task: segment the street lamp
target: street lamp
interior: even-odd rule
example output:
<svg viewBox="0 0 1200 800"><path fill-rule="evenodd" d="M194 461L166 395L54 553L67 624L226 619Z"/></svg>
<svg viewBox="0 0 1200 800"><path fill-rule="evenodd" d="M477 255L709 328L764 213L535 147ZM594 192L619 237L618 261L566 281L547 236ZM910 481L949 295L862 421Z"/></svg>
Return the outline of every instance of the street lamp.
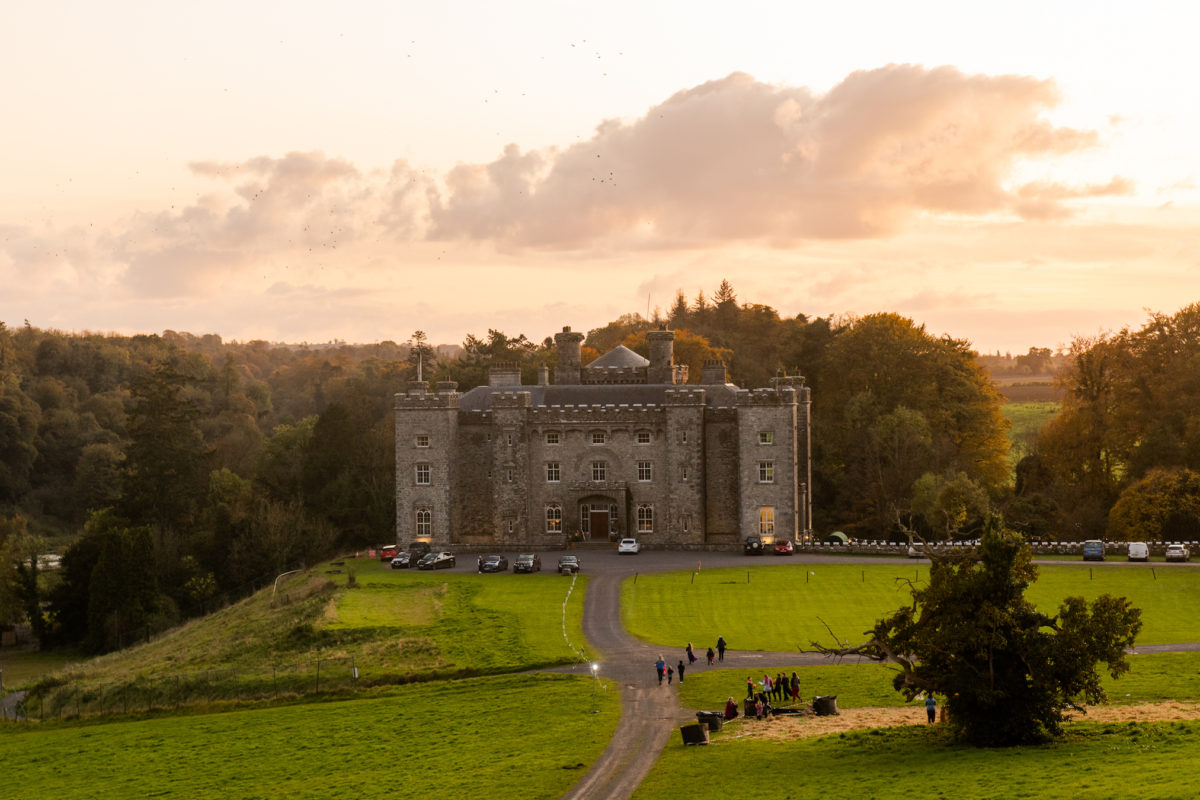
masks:
<svg viewBox="0 0 1200 800"><path fill-rule="evenodd" d="M596 662L591 662L590 667L593 677L592 706L593 704L592 713L598 713L598 709L596 707L596 689L598 682L598 674L599 664Z"/></svg>

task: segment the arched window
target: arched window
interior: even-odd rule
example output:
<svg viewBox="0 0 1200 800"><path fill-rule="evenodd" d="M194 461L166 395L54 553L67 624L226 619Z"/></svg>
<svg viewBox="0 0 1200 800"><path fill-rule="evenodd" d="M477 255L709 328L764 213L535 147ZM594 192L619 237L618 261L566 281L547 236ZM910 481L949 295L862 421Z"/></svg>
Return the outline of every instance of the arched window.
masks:
<svg viewBox="0 0 1200 800"><path fill-rule="evenodd" d="M551 504L546 506L546 533L562 533L562 507L557 504Z"/></svg>
<svg viewBox="0 0 1200 800"><path fill-rule="evenodd" d="M645 504L637 506L637 525L639 534L653 533L653 505Z"/></svg>
<svg viewBox="0 0 1200 800"><path fill-rule="evenodd" d="M431 511L423 508L416 511L416 537L430 537L432 532L431 517Z"/></svg>

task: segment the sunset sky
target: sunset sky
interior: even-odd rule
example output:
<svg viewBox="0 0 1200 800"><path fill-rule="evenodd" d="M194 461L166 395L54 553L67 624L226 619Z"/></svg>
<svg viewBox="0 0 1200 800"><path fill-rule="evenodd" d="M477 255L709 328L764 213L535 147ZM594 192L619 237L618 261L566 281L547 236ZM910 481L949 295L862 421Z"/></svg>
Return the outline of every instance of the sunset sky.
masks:
<svg viewBox="0 0 1200 800"><path fill-rule="evenodd" d="M1200 298L1200 108L1194 3L1016 2L481 2L47 2L4 2L0 15L0 321L66 330L217 333L226 338L297 342L405 340L420 327L438 344L495 329L540 339L568 324L584 331L627 313L669 306L678 288L691 297L729 279L741 300L812 316L898 312L987 352L1067 345L1074 336L1143 325L1148 311L1172 312Z"/></svg>

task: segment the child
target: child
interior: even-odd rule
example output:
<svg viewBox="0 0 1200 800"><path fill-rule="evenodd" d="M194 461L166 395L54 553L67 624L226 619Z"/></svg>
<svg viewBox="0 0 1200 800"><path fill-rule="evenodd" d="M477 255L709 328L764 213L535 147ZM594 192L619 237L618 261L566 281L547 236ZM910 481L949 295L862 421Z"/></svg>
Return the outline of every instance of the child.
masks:
<svg viewBox="0 0 1200 800"><path fill-rule="evenodd" d="M672 679L674 674L674 670L671 666L667 666L666 672L667 674L667 681L669 686L672 682Z"/></svg>

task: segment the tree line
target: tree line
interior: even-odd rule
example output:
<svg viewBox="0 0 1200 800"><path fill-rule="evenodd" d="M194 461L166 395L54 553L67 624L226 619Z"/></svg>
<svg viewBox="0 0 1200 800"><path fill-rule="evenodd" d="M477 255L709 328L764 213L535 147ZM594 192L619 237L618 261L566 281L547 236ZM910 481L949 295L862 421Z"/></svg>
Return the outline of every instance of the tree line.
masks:
<svg viewBox="0 0 1200 800"><path fill-rule="evenodd" d="M421 330L402 344L285 346L179 333L123 336L41 330L28 325L0 329L0 626L27 619L46 642L80 643L98 652L205 610L219 597L304 563L394 538L394 395L413 379L457 381L460 392L486 383L490 364L516 361L527 384L558 359L553 341L494 331L467 337L456 357L440 359ZM647 331L666 325L676 330L675 353L695 383L706 359L725 361L731 382L753 389L780 375L803 375L812 391L814 529L865 538L975 538L995 511L1028 538L1152 537L1195 529L1200 465L1200 394L1192 390L1200 360L1200 310L1193 306L1173 317L1155 316L1145 329L1074 344L1062 372L1064 407L1012 476L1001 397L967 341L932 333L894 312L854 317L781 316L770 305L741 302L725 280L710 296L678 293L670 307L645 317L631 313L587 333L584 362L620 344L648 356ZM36 555L62 552L62 570L48 576Z"/></svg>

